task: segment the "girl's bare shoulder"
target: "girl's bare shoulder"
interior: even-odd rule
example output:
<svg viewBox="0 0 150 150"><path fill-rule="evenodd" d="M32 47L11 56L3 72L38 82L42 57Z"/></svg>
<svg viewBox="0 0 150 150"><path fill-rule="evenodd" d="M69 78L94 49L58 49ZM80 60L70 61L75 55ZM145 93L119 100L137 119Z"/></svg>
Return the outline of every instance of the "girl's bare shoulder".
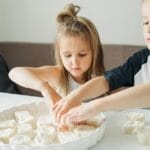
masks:
<svg viewBox="0 0 150 150"><path fill-rule="evenodd" d="M43 73L41 75L43 76L43 80L44 80L50 84L54 89L58 89L57 88L59 85L60 78L61 76L61 72L59 67L57 66L44 66L39 68L41 73Z"/></svg>
<svg viewBox="0 0 150 150"><path fill-rule="evenodd" d="M61 72L59 67L57 66L41 66L43 67L39 67L38 69L40 73L41 74L46 77L46 78L52 80L50 79L54 79L60 77Z"/></svg>

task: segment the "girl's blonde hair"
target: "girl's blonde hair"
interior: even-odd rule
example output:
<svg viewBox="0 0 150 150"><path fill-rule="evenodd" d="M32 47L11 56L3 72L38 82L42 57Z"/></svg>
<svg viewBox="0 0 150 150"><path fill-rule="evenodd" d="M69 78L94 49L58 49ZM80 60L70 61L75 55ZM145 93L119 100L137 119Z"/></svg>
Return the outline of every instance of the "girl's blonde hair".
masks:
<svg viewBox="0 0 150 150"><path fill-rule="evenodd" d="M64 95L68 94L69 92L69 84L68 73L64 67L60 55L59 42L62 37L63 39L63 36L74 37L79 37L86 41L89 45L92 51L92 63L90 67L84 75L83 77L83 81L85 82L89 80L93 76L95 76L102 75L104 71L103 56L103 52L102 47L98 33L95 26L94 25L90 20L84 17L78 17L77 15L80 9L80 7L72 4L69 4L58 14L57 19L58 25L58 29L56 37L55 46L55 56L56 62L60 68L61 71L60 88L63 91Z"/></svg>
<svg viewBox="0 0 150 150"><path fill-rule="evenodd" d="M150 1L150 0L142 0L142 3Z"/></svg>

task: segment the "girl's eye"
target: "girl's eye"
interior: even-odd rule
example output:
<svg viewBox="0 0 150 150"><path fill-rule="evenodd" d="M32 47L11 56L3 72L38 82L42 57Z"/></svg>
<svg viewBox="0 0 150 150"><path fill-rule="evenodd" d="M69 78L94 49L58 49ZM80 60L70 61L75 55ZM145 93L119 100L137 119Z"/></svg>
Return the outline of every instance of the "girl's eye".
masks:
<svg viewBox="0 0 150 150"><path fill-rule="evenodd" d="M64 55L64 57L71 57L71 55L69 53L68 55Z"/></svg>
<svg viewBox="0 0 150 150"><path fill-rule="evenodd" d="M144 25L148 25L149 23L149 21L144 21L143 23Z"/></svg>
<svg viewBox="0 0 150 150"><path fill-rule="evenodd" d="M80 57L83 57L87 55L88 54L79 54Z"/></svg>

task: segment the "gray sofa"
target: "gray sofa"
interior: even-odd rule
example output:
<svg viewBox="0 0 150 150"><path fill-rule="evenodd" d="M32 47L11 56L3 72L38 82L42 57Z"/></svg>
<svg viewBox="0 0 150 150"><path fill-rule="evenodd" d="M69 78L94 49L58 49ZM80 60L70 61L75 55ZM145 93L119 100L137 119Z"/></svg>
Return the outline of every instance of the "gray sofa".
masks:
<svg viewBox="0 0 150 150"><path fill-rule="evenodd" d="M5 42L1 42L0 45L0 53L4 58L8 65L9 69L10 69L17 66L36 66L34 67L45 65L53 65L55 64L54 53L54 49L53 44L49 44L31 43L17 43ZM143 48L144 46L123 45L115 45L109 44L105 44L103 45L104 57L104 62L106 70L110 69L123 63L127 60L127 58L137 51ZM40 94L39 92L28 89L18 86L22 93L22 94L29 95L33 95L40 96Z"/></svg>

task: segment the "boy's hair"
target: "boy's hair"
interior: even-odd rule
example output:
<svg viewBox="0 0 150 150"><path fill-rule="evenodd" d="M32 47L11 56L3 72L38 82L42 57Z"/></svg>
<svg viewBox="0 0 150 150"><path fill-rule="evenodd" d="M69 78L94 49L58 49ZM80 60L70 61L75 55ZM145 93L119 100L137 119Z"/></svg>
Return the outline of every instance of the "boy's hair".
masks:
<svg viewBox="0 0 150 150"><path fill-rule="evenodd" d="M58 14L57 19L58 25L58 29L56 37L55 46L55 56L56 62L60 68L61 71L60 88L63 91L64 95L68 94L69 92L69 86L68 73L65 69L63 65L62 61L60 57L60 53L59 44L60 39L64 37L64 36L69 37L78 37L88 42L86 43L89 44L90 48L92 51L92 63L90 67L86 73L84 74L83 79L84 82L89 80L90 78L91 80L91 76L96 76L101 75L104 73L103 54L102 46L100 41L98 33L95 26L94 25L90 20L84 17L78 17L77 14L79 12L80 8L79 6L76 6L72 4L69 4Z"/></svg>

